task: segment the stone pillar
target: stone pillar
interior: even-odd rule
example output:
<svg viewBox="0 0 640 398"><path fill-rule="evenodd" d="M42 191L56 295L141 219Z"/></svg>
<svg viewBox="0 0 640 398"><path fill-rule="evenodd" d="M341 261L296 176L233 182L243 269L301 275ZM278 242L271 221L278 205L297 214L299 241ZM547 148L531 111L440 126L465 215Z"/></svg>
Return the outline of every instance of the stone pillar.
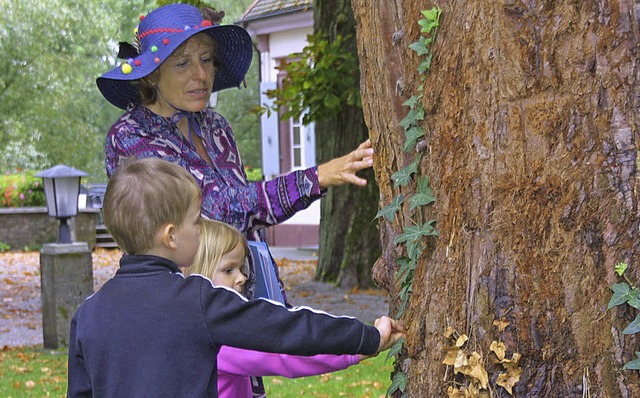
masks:
<svg viewBox="0 0 640 398"><path fill-rule="evenodd" d="M54 243L44 244L40 254L41 292L44 348L58 349L61 345L68 345L69 339L69 330L70 322L77 309L84 300L93 293L93 276L91 252L87 243L83 242L75 242L67 244L60 244Z"/></svg>

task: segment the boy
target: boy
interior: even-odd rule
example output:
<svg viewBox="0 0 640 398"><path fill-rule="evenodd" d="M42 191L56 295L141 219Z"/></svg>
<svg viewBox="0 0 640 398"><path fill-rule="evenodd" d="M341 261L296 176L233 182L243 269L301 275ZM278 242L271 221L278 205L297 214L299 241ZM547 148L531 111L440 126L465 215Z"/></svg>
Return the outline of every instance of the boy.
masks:
<svg viewBox="0 0 640 398"><path fill-rule="evenodd" d="M216 397L216 357L221 345L271 352L300 355L331 354L356 354L371 355L389 348L403 335L396 322L385 316L377 320L374 327L365 325L353 318L337 317L300 307L289 309L265 300L246 301L240 294L224 288L215 288L208 279L197 276L185 278L178 269L192 264L199 241L200 206L200 190L189 173L181 167L160 159L128 159L111 175L105 196L103 211L105 223L115 240L126 254L122 257L117 274L78 309L71 323L70 337L68 397Z"/></svg>

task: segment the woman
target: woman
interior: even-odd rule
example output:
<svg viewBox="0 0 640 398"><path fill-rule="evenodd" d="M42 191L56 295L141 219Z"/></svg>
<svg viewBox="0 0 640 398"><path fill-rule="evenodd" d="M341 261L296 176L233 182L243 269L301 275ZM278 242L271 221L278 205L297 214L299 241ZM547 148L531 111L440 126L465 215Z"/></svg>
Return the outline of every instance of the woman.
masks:
<svg viewBox="0 0 640 398"><path fill-rule="evenodd" d="M261 240L259 231L265 227L283 222L321 197L325 188L346 183L365 186L366 180L358 177L355 172L372 166L373 150L369 141L362 144L355 151L316 167L294 172L266 182L247 182L242 162L237 150L232 130L226 119L207 106L211 92L241 85L252 59L252 42L247 32L239 26L222 26L205 19L197 8L183 4L173 4L156 9L143 18L136 32L139 53L97 79L98 88L107 100L126 111L110 129L106 142L106 159L107 175L111 174L122 159L130 156L145 157L160 157L182 165L193 175L203 192L202 215L208 218L219 220L232 225L244 233L248 240ZM253 274L251 269L246 294L252 297Z"/></svg>

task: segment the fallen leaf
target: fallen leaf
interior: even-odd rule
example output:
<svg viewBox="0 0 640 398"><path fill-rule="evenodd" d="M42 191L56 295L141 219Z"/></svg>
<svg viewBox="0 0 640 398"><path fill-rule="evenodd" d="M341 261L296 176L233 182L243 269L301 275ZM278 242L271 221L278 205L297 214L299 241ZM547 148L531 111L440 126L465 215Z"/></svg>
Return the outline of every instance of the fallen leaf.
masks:
<svg viewBox="0 0 640 398"><path fill-rule="evenodd" d="M497 327L499 332L501 332L510 324L508 321L502 320L494 320L493 325Z"/></svg>
<svg viewBox="0 0 640 398"><path fill-rule="evenodd" d="M494 340L491 344L490 347L490 351L495 353L495 354L500 362L501 361L505 358L506 351L506 347L504 343L502 342L498 342Z"/></svg>
<svg viewBox="0 0 640 398"><path fill-rule="evenodd" d="M465 334L461 334L456 341L455 345L458 347L462 347L468 340L468 336Z"/></svg>

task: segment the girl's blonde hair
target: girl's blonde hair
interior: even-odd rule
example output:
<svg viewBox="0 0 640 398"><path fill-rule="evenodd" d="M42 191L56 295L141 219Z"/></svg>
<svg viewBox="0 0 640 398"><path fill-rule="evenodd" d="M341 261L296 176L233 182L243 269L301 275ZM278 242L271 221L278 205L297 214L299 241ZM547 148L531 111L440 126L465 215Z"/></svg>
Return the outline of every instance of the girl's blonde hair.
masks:
<svg viewBox="0 0 640 398"><path fill-rule="evenodd" d="M187 274L200 274L209 278L213 278L222 257L232 251L238 244L242 245L246 257L248 249L245 237L235 228L225 223L215 220L201 219L200 243L192 266L185 269Z"/></svg>

